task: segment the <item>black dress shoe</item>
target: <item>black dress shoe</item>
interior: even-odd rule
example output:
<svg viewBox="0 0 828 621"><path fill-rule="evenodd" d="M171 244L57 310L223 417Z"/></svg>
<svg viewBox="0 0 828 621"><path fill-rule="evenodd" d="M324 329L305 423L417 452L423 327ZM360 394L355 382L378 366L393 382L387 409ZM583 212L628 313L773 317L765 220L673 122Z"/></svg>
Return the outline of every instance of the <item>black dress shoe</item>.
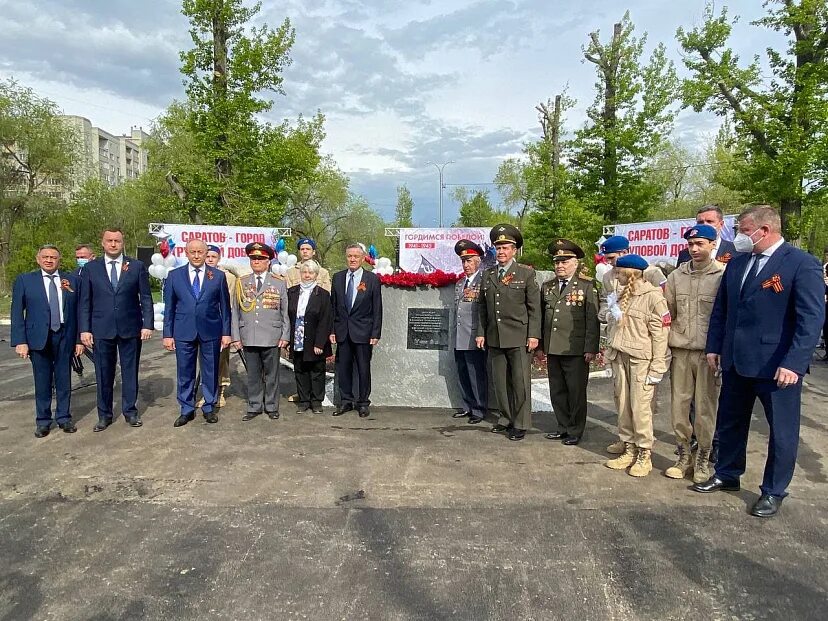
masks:
<svg viewBox="0 0 828 621"><path fill-rule="evenodd" d="M141 427L143 424L142 420L137 416L132 416L134 417L130 417L126 418L126 421L129 426L135 428Z"/></svg>
<svg viewBox="0 0 828 621"><path fill-rule="evenodd" d="M462 411L457 411L452 414L452 418L463 418L471 415L469 411L464 411L460 410Z"/></svg>
<svg viewBox="0 0 828 621"><path fill-rule="evenodd" d="M267 415L269 419L274 420L278 420L280 416L280 412L268 412Z"/></svg>
<svg viewBox="0 0 828 621"><path fill-rule="evenodd" d="M472 416L470 415L468 419L468 424L478 424L485 419L483 418L485 417Z"/></svg>
<svg viewBox="0 0 828 621"><path fill-rule="evenodd" d="M316 406L312 406L312 413L315 414L322 414L323 410L322 405L314 405Z"/></svg>
<svg viewBox="0 0 828 621"><path fill-rule="evenodd" d="M185 425L194 419L194 414L186 415L181 414L174 422L174 427L180 427Z"/></svg>
<svg viewBox="0 0 828 621"><path fill-rule="evenodd" d="M253 419L259 415L261 413L257 412L248 412L242 416L242 421L248 421Z"/></svg>
<svg viewBox="0 0 828 621"><path fill-rule="evenodd" d="M526 431L524 430L516 429L512 429L508 435L508 439L512 441L519 441L525 438Z"/></svg>
<svg viewBox="0 0 828 621"><path fill-rule="evenodd" d="M112 420L99 419L93 429L93 432L99 432L103 431L109 427L112 423Z"/></svg>
<svg viewBox="0 0 828 621"><path fill-rule="evenodd" d="M205 421L208 423L213 424L217 423L219 419L217 415L214 411L204 415Z"/></svg>
<svg viewBox="0 0 828 621"><path fill-rule="evenodd" d="M715 464L718 460L718 442L713 442L711 450L709 457L709 462Z"/></svg>
<svg viewBox="0 0 828 621"><path fill-rule="evenodd" d="M35 437L42 438L48 436L50 432L50 426L37 426L36 430L34 433Z"/></svg>
<svg viewBox="0 0 828 621"><path fill-rule="evenodd" d="M569 435L565 432L558 431L556 432L547 433L545 436L546 439L555 440L565 440Z"/></svg>
<svg viewBox="0 0 828 621"><path fill-rule="evenodd" d="M772 517L777 513L784 498L763 493L750 510L750 514L757 517L767 518Z"/></svg>
<svg viewBox="0 0 828 621"><path fill-rule="evenodd" d="M719 491L740 491L740 485L738 482L734 483L724 481L716 476L713 476L705 482L700 483L696 483L691 486L691 490L702 493L709 493Z"/></svg>
<svg viewBox="0 0 828 621"><path fill-rule="evenodd" d="M491 428L491 432L494 433L501 433L510 431L512 428L511 426L496 424Z"/></svg>
<svg viewBox="0 0 828 621"><path fill-rule="evenodd" d="M333 414L333 416L340 416L344 414L349 411L353 410L353 405L350 403L342 403L339 407Z"/></svg>
<svg viewBox="0 0 828 621"><path fill-rule="evenodd" d="M368 408L367 407L363 407L358 409L358 414L360 418L366 418L368 417L370 413Z"/></svg>
<svg viewBox="0 0 828 621"><path fill-rule="evenodd" d="M576 436L569 435L562 440L562 444L568 446L574 446L580 443L581 438Z"/></svg>
<svg viewBox="0 0 828 621"><path fill-rule="evenodd" d="M77 430L77 428L73 421L71 420L58 426L66 433L75 433Z"/></svg>

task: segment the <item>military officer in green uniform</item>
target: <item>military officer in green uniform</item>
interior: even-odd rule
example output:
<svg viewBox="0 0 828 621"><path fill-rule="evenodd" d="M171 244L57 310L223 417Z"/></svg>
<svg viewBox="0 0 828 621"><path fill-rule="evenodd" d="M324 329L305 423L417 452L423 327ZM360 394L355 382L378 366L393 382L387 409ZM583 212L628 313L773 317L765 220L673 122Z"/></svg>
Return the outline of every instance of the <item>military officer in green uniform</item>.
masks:
<svg viewBox="0 0 828 621"><path fill-rule="evenodd" d="M584 432L587 414L587 385L589 373L589 364L599 352L598 297L593 279L579 273L579 260L584 257L584 251L575 243L566 239L556 239L549 245L548 250L553 259L556 277L544 283L541 289L541 296L543 315L543 341L542 348L546 355L550 396L559 431L545 435L547 439L560 440L566 445L578 445Z"/></svg>
<svg viewBox="0 0 828 621"><path fill-rule="evenodd" d="M491 430L497 433L506 431L510 440L522 440L531 425L531 406L530 363L531 355L538 346L541 328L540 292L534 269L515 261L516 251L524 244L520 230L509 224L499 224L490 231L490 238L496 249L497 264L483 273L480 292L479 319L476 341L477 348L488 347L492 375L491 379L500 413L500 420Z"/></svg>

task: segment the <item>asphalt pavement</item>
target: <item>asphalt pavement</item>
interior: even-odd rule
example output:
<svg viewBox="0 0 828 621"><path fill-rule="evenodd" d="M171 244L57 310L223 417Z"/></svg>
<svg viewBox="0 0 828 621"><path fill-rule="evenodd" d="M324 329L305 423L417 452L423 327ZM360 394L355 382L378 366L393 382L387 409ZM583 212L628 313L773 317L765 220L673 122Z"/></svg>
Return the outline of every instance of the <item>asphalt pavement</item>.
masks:
<svg viewBox="0 0 828 621"><path fill-rule="evenodd" d="M145 426L133 430L121 420L102 433L95 433L95 387L91 367L76 383L72 404L79 431L71 436L55 429L46 439L34 439L32 370L0 342L0 621L35 619L444 619L476 621L486 619L825 619L828 608L828 469L828 365L816 361L804 389L801 444L797 472L780 514L772 520L753 519L746 510L757 497L769 433L760 407L755 410L742 492L701 495L688 490L691 481L671 481L660 474L673 460L667 383L658 387L654 472L641 481L602 466L614 431L611 379L592 380L586 441L574 448L542 438L554 425L549 413L537 413L533 432L517 444L489 431L490 424L470 425L436 409L374 409L370 417L300 414L283 398L278 422L262 417L242 423L244 384L237 362L228 403L215 426L200 418L175 430L174 361L155 338L146 348L142 364L140 405Z"/></svg>

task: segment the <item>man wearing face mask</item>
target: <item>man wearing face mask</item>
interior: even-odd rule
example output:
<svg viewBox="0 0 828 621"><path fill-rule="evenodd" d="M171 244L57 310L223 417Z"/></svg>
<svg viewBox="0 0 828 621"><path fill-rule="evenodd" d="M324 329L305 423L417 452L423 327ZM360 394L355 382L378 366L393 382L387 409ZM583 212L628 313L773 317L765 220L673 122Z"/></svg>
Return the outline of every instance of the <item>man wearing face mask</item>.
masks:
<svg viewBox="0 0 828 621"><path fill-rule="evenodd" d="M761 401L769 424L770 441L760 496L749 512L756 517L771 517L777 513L794 472L799 436L802 379L807 371L824 319L824 284L821 266L816 258L788 244L781 235L781 220L776 210L766 205L756 205L739 215L738 232L734 242L737 251L745 253L733 259L724 273L712 312L705 351L710 368L723 373L718 413L719 454L714 475L705 482L693 484L692 489L702 493L739 490L746 463L746 450L752 411L756 397Z"/></svg>
<svg viewBox="0 0 828 621"><path fill-rule="evenodd" d="M89 261L95 260L95 255L90 245L86 244L79 244L75 250L76 268L73 272L75 276L80 277L83 269Z"/></svg>

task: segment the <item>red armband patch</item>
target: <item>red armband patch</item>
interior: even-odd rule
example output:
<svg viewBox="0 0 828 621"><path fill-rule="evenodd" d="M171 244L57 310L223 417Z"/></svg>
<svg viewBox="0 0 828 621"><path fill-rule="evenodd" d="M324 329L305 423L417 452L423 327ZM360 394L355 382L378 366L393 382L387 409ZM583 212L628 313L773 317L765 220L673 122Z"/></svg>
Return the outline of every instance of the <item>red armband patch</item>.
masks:
<svg viewBox="0 0 828 621"><path fill-rule="evenodd" d="M669 327L671 324L671 316L669 312L668 310L668 312L662 315L662 326L665 327Z"/></svg>

